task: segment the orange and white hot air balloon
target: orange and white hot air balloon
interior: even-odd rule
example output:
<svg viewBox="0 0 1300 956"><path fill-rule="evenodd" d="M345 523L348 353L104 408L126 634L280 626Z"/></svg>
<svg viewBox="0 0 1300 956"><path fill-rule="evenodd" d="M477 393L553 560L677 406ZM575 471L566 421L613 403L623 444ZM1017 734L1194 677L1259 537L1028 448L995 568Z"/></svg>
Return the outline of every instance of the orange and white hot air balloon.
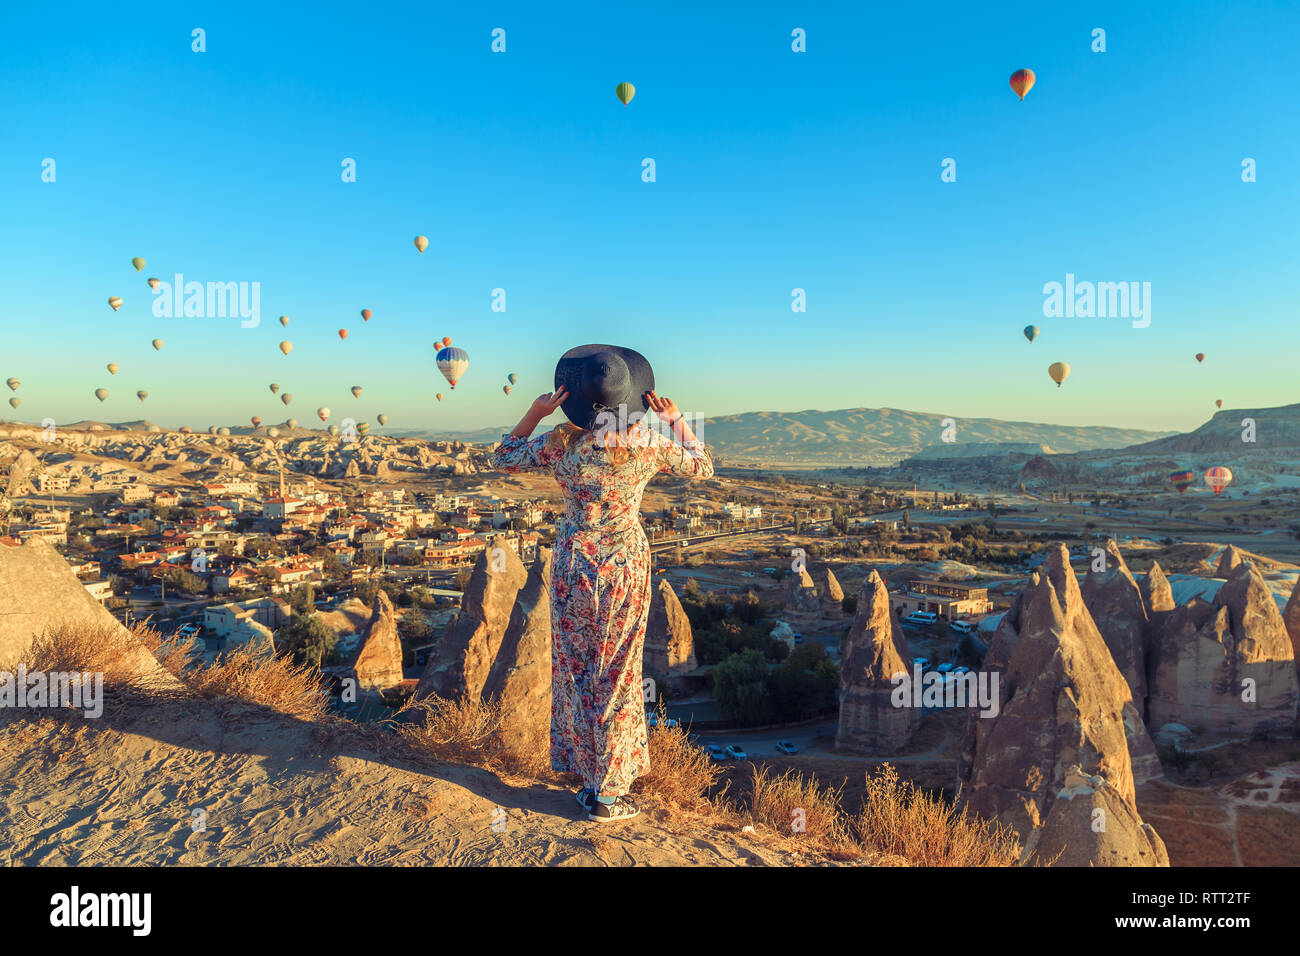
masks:
<svg viewBox="0 0 1300 956"><path fill-rule="evenodd" d="M324 422L329 418L331 411L328 407L321 407L317 409L317 414L321 421Z"/></svg>
<svg viewBox="0 0 1300 956"><path fill-rule="evenodd" d="M346 340L348 333L348 329L341 329L337 331L341 340Z"/></svg>
<svg viewBox="0 0 1300 956"><path fill-rule="evenodd" d="M1032 69L1024 68L1016 71L1012 74L1009 81L1012 89L1018 96L1021 101L1034 85L1036 77Z"/></svg>
<svg viewBox="0 0 1300 956"><path fill-rule="evenodd" d="M108 303L113 310L116 311L121 307L123 299L117 296L112 296L108 298Z"/></svg>
<svg viewBox="0 0 1300 956"><path fill-rule="evenodd" d="M1204 477L1205 482L1212 490L1216 497L1232 481L1233 477L1231 470L1223 466L1215 466L1206 471Z"/></svg>
<svg viewBox="0 0 1300 956"><path fill-rule="evenodd" d="M261 425L263 419L259 416L252 416L250 420L252 424L255 428Z"/></svg>
<svg viewBox="0 0 1300 956"><path fill-rule="evenodd" d="M150 286L151 290L157 290L161 283L159 279L155 277L150 277L152 278L147 279L147 284Z"/></svg>

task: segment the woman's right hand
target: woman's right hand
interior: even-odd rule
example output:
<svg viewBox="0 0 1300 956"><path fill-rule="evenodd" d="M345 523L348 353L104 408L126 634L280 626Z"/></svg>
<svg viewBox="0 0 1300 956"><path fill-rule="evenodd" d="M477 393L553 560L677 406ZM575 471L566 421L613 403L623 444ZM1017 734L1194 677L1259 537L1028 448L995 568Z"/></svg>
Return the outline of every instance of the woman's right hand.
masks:
<svg viewBox="0 0 1300 956"><path fill-rule="evenodd" d="M669 398L659 396L652 390L645 394L649 406L659 418L669 424L673 424L680 418L682 414L674 402Z"/></svg>
<svg viewBox="0 0 1300 956"><path fill-rule="evenodd" d="M562 385L556 392L540 395L532 404L530 411L540 421L554 412L569 398L569 391Z"/></svg>

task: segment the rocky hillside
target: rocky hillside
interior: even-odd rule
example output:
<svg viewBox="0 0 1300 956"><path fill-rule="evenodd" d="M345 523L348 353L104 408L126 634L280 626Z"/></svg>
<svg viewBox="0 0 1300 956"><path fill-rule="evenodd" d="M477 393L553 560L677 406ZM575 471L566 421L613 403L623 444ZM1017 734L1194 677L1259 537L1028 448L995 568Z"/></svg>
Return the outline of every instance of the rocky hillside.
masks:
<svg viewBox="0 0 1300 956"><path fill-rule="evenodd" d="M877 409L858 408L832 411L756 412L706 419L700 435L729 462L745 459L778 463L835 463L844 465L887 466L937 444L941 447L946 415L885 408ZM1159 437L1161 433L1101 426L1066 426L987 419L971 419L954 417L958 443L997 443L1033 447L1029 454L1043 454L1042 445L1060 453L1120 447Z"/></svg>

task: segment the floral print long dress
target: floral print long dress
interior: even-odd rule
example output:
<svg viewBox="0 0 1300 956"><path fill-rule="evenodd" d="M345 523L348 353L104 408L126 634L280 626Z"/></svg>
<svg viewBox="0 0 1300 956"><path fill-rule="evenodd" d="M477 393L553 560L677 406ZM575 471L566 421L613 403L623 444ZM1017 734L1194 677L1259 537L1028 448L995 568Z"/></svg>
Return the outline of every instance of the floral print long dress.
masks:
<svg viewBox="0 0 1300 956"><path fill-rule="evenodd" d="M551 583L552 707L550 754L553 770L580 774L584 785L604 797L627 794L633 780L649 768L647 733L642 687L642 657L651 592L651 554L639 517L641 499L647 483L658 473L703 479L713 476L713 465L705 449L691 450L639 425L645 443L629 449L627 461L616 465L590 431L578 437L567 450L545 434L528 440L507 435L493 455L493 464L502 471L550 470L564 493L566 508L554 545Z"/></svg>

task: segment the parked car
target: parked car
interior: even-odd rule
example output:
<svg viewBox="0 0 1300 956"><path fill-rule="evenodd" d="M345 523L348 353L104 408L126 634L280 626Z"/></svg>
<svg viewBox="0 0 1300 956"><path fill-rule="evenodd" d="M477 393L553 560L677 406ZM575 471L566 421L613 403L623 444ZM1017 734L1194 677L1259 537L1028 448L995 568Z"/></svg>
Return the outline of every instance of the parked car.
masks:
<svg viewBox="0 0 1300 956"><path fill-rule="evenodd" d="M732 744L725 747L727 755L733 759L740 760L747 760L747 754L740 746Z"/></svg>
<svg viewBox="0 0 1300 956"><path fill-rule="evenodd" d="M950 631L959 634L968 634L974 632L978 625L974 622L963 620L955 620L950 622L948 626Z"/></svg>
<svg viewBox="0 0 1300 956"><path fill-rule="evenodd" d="M906 615L901 619L901 624L906 627L921 628L932 626L938 619L938 615L934 612L918 611L914 611Z"/></svg>
<svg viewBox="0 0 1300 956"><path fill-rule="evenodd" d="M795 754L799 752L799 750L792 742L785 740L779 740L776 745L777 752L788 754Z"/></svg>
<svg viewBox="0 0 1300 956"><path fill-rule="evenodd" d="M728 759L728 755L720 746L711 744L706 747L707 753L712 760L719 762L724 762Z"/></svg>

